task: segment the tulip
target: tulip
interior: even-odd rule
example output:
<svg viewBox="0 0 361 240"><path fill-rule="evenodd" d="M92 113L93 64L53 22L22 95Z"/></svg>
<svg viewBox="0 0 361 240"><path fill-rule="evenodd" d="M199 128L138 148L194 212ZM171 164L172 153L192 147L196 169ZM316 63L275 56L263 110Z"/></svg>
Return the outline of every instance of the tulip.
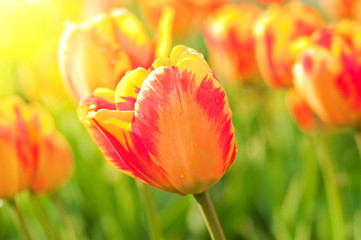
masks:
<svg viewBox="0 0 361 240"><path fill-rule="evenodd" d="M22 101L22 100L16 97L10 97L5 99L0 102L0 166L1 164L0 173L1 178L0 185L0 198L8 198L12 197L20 191L25 189L30 185L34 175L37 164L36 154L38 148L36 142L37 142L38 120L34 114L26 106Z"/></svg>
<svg viewBox="0 0 361 240"><path fill-rule="evenodd" d="M359 56L355 50L356 48L351 40L344 35L330 29L323 29L314 33L308 45L296 62L293 70L295 79L295 86L314 112L326 123L337 126L344 125L352 125L356 124L360 121L361 113L361 77L361 64ZM353 35L350 32L349 36Z"/></svg>
<svg viewBox="0 0 361 240"><path fill-rule="evenodd" d="M74 164L73 163L73 157L71 149L65 138L54 129L53 122L50 115L44 110L41 107L37 106L38 117L42 119L42 137L38 144L38 165L34 177L30 186L30 190L34 193L50 193L57 189L67 181L69 180L73 171Z"/></svg>
<svg viewBox="0 0 361 240"><path fill-rule="evenodd" d="M359 22L350 20L344 20L346 19L339 21L333 26L332 27L332 31L333 31L342 36L343 39L347 42L349 47L358 54L361 54L361 25Z"/></svg>
<svg viewBox="0 0 361 240"><path fill-rule="evenodd" d="M229 168L233 162L236 152L236 145L233 126L231 120L232 114L224 91L201 54L190 48L183 46L175 46L172 51L169 58L162 58L155 61L150 69L138 68L127 73L122 79L114 91L107 89L97 89L92 96L83 100L78 110L78 114L81 121L86 126L108 162L121 171L157 188L182 195L202 193L217 182Z"/></svg>
<svg viewBox="0 0 361 240"><path fill-rule="evenodd" d="M323 25L322 19L316 11L309 7L298 2L293 2L293 1L282 6L276 5L271 5L265 13L260 17L255 25L254 30L256 41L256 57L262 76L269 85L275 87L287 87L292 85L292 67L295 61L295 57L291 50L291 43L298 38L304 36L308 36Z"/></svg>
<svg viewBox="0 0 361 240"><path fill-rule="evenodd" d="M320 129L321 123L320 125L320 121L317 117L313 112L303 97L294 89L290 89L288 92L287 97L287 102L292 116L295 121L300 128L306 132L312 132L316 130Z"/></svg>
<svg viewBox="0 0 361 240"><path fill-rule="evenodd" d="M204 35L208 50L208 54L211 65L215 70L217 76L221 76L221 78L230 82L240 80L253 80L259 76L259 72L255 56L253 30L253 26L260 12L258 8L249 4L227 4L220 8L209 16L205 24L204 31Z"/></svg>
<svg viewBox="0 0 361 240"><path fill-rule="evenodd" d="M361 9L361 1L359 0L319 0L321 6L325 13L331 17L338 18L353 18L360 19L359 14L359 13Z"/></svg>
<svg viewBox="0 0 361 240"><path fill-rule="evenodd" d="M61 182L65 181L64 175L68 180L70 167L64 167L63 163L67 162L67 165L71 163L67 157L71 155L69 147L61 136L56 133L52 126L48 115L44 115L44 111L38 105L26 105L19 97L10 97L3 99L0 103L0 166L1 164L0 173L1 178L0 185L0 198L11 198L21 191L32 187L34 184L47 186L44 190L54 189ZM39 179L39 174L49 176ZM52 138L55 134L55 139Z"/></svg>
<svg viewBox="0 0 361 240"><path fill-rule="evenodd" d="M257 0L260 2L264 4L268 4L279 3L285 2L285 0Z"/></svg>
<svg viewBox="0 0 361 240"><path fill-rule="evenodd" d="M130 12L125 9L116 9L107 14L101 14L86 22L79 24L68 24L60 42L59 55L60 70L64 81L69 91L77 101L90 95L97 87L104 87L114 89L127 71L140 67L150 67L155 58L162 57L169 51L171 26L173 13L170 9L166 9L159 25L159 31L154 40L152 41L140 21Z"/></svg>
<svg viewBox="0 0 361 240"><path fill-rule="evenodd" d="M155 0L140 0L140 8L147 21L154 29L161 16L162 10L165 6L172 7L175 11L174 28L174 34L179 37L183 37L194 33L201 30L202 23L208 14L212 12L223 4L227 2L226 0L182 0L184 1L170 0L161 1Z"/></svg>

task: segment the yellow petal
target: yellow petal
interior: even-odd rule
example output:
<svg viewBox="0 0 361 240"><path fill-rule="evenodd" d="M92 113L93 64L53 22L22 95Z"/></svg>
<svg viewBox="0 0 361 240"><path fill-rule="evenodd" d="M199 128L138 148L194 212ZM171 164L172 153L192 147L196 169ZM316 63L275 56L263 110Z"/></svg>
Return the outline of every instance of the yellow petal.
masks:
<svg viewBox="0 0 361 240"><path fill-rule="evenodd" d="M206 65L201 61L199 61L199 59L195 57L187 57L178 62L176 66L177 66L180 71L187 71L192 73L193 74L194 74L196 82L196 85L199 86L200 84L204 79L205 78L209 76L210 72L208 65Z"/></svg>
<svg viewBox="0 0 361 240"><path fill-rule="evenodd" d="M150 72L147 70L143 68L138 68L134 70L127 73L122 79L119 83L116 89L115 94L115 101L116 103L123 102L127 102L126 98L133 98L137 99L138 93L145 79L149 74Z"/></svg>
<svg viewBox="0 0 361 240"><path fill-rule="evenodd" d="M168 7L163 10L162 16L160 20L158 30L159 38L157 43L156 50L155 54L156 58L163 58L167 56L169 52L171 46L172 38L172 33L174 14L174 10Z"/></svg>

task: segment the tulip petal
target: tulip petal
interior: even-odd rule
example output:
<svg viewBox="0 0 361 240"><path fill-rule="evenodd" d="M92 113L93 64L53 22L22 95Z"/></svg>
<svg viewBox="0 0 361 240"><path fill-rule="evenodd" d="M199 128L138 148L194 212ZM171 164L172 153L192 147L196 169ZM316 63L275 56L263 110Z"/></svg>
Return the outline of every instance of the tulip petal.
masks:
<svg viewBox="0 0 361 240"><path fill-rule="evenodd" d="M132 144L138 142L138 145L142 144L138 141L134 141L137 136L128 131L130 130L131 122L125 122L130 120L130 112L124 113L117 111L100 110L102 111L97 112L92 119L95 127L93 130L93 137L99 147L104 155L106 160L113 166L125 173L129 175L137 178L155 187L172 192L177 192L170 184L168 180L163 173L164 171L158 166L151 161L149 155L144 155L144 151L134 151Z"/></svg>
<svg viewBox="0 0 361 240"><path fill-rule="evenodd" d="M186 57L178 62L176 65L180 71L187 71L193 73L194 73L196 84L198 86L200 85L202 81L206 78L209 78L209 73L210 73L208 65L205 64L198 59L194 57Z"/></svg>
<svg viewBox="0 0 361 240"><path fill-rule="evenodd" d="M73 158L72 154L71 149L66 140L63 136L55 132L55 133L45 136L40 144L39 159L39 164L34 178L30 187L31 191L36 193L41 192L46 192L48 193L53 191L68 180L72 173L73 167Z"/></svg>
<svg viewBox="0 0 361 240"><path fill-rule="evenodd" d="M182 194L202 192L217 181L229 167L234 158L236 149L234 135L234 131L231 121L231 114L225 92L216 79L209 75L205 75L202 83L197 83L196 75L192 72L186 70L182 71L173 65L172 67L162 67L155 70L147 77L139 94L135 107L135 116L134 123L145 146L157 164L162 166L173 186ZM135 144L135 150L139 145Z"/></svg>
<svg viewBox="0 0 361 240"><path fill-rule="evenodd" d="M115 94L115 99L116 105L118 110L129 111L135 110L134 109L134 105L139 92L142 85L145 79L149 74L149 71L143 68L137 68L137 69L127 73L122 79L119 83L116 89Z"/></svg>
<svg viewBox="0 0 361 240"><path fill-rule="evenodd" d="M174 15L174 10L171 8L165 8L163 11L162 16L159 23L158 32L159 35L155 52L155 57L158 58L164 58L168 55L171 45L172 39L171 41L172 35L172 31Z"/></svg>
<svg viewBox="0 0 361 240"><path fill-rule="evenodd" d="M177 192L170 184L160 167L156 165L151 161L148 153L144 151L133 151L133 142L139 142L139 140L133 140L138 138L135 134L131 132L134 115L134 111L119 111L115 109L115 104L108 101L100 97L98 91L98 96L94 96L87 99L83 100L78 110L79 117L86 127L108 162L113 166L125 173L141 180L158 188L172 192ZM159 172L156 177L153 176L155 172ZM107 92L111 95L111 91Z"/></svg>

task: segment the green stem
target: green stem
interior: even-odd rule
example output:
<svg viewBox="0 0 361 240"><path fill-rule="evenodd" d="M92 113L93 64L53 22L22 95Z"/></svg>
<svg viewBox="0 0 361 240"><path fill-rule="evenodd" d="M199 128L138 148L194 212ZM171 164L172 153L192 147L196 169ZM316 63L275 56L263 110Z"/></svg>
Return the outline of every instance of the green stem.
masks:
<svg viewBox="0 0 361 240"><path fill-rule="evenodd" d="M361 130L357 129L354 135L355 141L361 158Z"/></svg>
<svg viewBox="0 0 361 240"><path fill-rule="evenodd" d="M194 196L202 213L204 219L212 239L215 240L224 240L226 239L219 221L208 193L207 191L206 191L199 194L194 194Z"/></svg>
<svg viewBox="0 0 361 240"><path fill-rule="evenodd" d="M64 204L61 198L58 193L53 193L51 196L54 203L58 211L65 223L67 231L67 239L71 239L75 240L78 239L71 220L65 209Z"/></svg>
<svg viewBox="0 0 361 240"><path fill-rule="evenodd" d="M30 199L35 210L39 220L46 234L48 239L53 240L57 240L56 234L55 233L52 228L48 219L39 201L37 196L31 193L30 195Z"/></svg>
<svg viewBox="0 0 361 240"><path fill-rule="evenodd" d="M318 157L322 175L325 186L326 194L329 207L333 236L334 240L341 240L345 239L345 226L341 201L339 190L337 186L335 170L333 164L327 145L326 140L321 135L318 139L318 151L319 157Z"/></svg>
<svg viewBox="0 0 361 240"><path fill-rule="evenodd" d="M27 227L25 221L21 212L17 204L14 199L9 199L8 201L10 205L11 205L17 216L19 221L19 225L23 236L25 240L30 240L32 239Z"/></svg>
<svg viewBox="0 0 361 240"><path fill-rule="evenodd" d="M162 236L159 223L155 205L153 197L151 193L151 191L150 186L140 181L136 181L138 189L142 199L144 205L146 221L147 221L150 238L150 239L154 240L158 240L162 239Z"/></svg>

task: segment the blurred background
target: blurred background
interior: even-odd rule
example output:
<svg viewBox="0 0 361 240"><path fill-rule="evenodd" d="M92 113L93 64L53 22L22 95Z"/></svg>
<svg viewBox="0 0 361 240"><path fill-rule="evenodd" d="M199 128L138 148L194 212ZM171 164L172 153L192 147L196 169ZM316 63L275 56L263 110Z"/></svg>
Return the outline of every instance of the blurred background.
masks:
<svg viewBox="0 0 361 240"><path fill-rule="evenodd" d="M329 177L336 181L347 239L361 239L361 159L353 136L354 130L348 129L321 136L302 132L295 124L287 107L284 91L272 89L261 79L255 83L239 81L235 84L223 83L232 109L237 142L239 150L234 164L221 180L209 190L227 239L285 239L335 239L332 227L333 216L329 210L326 189L328 185L320 170L320 159L329 158L333 163L334 176ZM18 95L27 101L35 101L44 105L52 114L56 127L68 140L72 147L75 158L75 169L72 179L56 192L39 198L59 239L149 239L141 198L136 188L135 180L119 172L106 163L98 149L76 116L76 104L64 89L57 64L57 51L65 20L76 23L113 8L126 7L138 16L152 35L152 26L148 24L147 17L142 11L142 1L100 0L0 0L0 97ZM209 239L208 233L193 196L179 196L152 188L164 238L172 240L189 239ZM21 239L16 216L6 201L0 200L0 239ZM47 239L35 213L27 192L18 195L18 203L34 239ZM184 34L174 34L173 45L180 43L195 48L208 59L208 51L201 31L193 29ZM317 1L307 0L306 4L315 7L327 22L331 19ZM268 6L258 1L248 1L263 10ZM201 20L197 19L194 25L202 25Z"/></svg>

